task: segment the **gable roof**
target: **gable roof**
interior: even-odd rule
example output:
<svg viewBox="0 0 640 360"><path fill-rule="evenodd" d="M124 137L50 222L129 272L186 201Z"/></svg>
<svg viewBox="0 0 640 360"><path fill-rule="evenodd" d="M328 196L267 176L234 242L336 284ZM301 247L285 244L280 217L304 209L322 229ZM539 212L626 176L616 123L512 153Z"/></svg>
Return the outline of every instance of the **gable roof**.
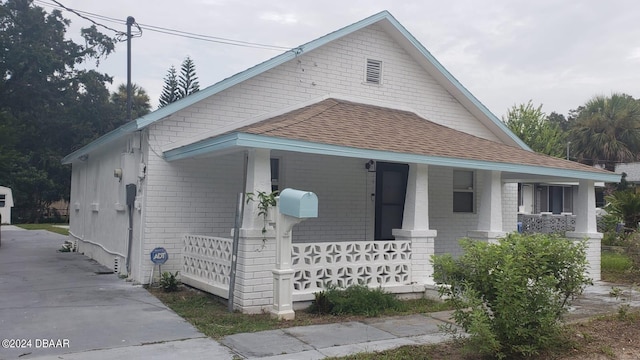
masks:
<svg viewBox="0 0 640 360"><path fill-rule="evenodd" d="M237 147L258 147L321 154L367 158L390 161L423 163L464 168L495 170L513 173L550 176L558 178L580 178L612 182L619 181L619 175L575 162L548 156L479 137L443 126L427 120L412 112L335 99L327 99L317 103L201 141L165 152L165 158L170 161Z"/></svg>
<svg viewBox="0 0 640 360"><path fill-rule="evenodd" d="M411 55L448 91L469 111L482 122L504 142L513 144L525 149L531 150L526 144L509 130L507 126L494 115L444 68L418 40L414 37L386 10L376 14L293 49L230 77L191 95L132 121L106 134L89 144L68 155L62 160L62 164L68 164L100 147L117 140L126 134L140 130L198 102L293 59L302 54L313 50L333 41L373 24L378 23Z"/></svg>

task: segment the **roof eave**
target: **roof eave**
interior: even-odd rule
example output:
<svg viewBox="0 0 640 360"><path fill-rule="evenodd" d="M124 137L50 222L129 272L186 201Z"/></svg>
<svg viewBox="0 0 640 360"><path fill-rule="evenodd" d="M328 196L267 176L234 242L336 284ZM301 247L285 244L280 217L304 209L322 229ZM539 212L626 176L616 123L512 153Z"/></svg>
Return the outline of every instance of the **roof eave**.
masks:
<svg viewBox="0 0 640 360"><path fill-rule="evenodd" d="M139 130L136 121L131 121L109 132L77 150L64 157L61 161L62 164L69 164L81 158L81 157L89 154L98 148L116 141L126 135Z"/></svg>
<svg viewBox="0 0 640 360"><path fill-rule="evenodd" d="M619 182L620 174L583 170L563 169L539 166L477 160L392 152L388 151L364 149L296 140L244 133L233 133L207 139L185 146L163 152L165 160L172 161L208 155L233 148L259 148L324 155L368 159L375 159L379 161L385 161L407 163L416 163L459 168L478 169L535 175L550 176L557 178L578 179L608 182Z"/></svg>
<svg viewBox="0 0 640 360"><path fill-rule="evenodd" d="M523 148L530 150L528 146L518 138L447 71L424 46L399 23L389 12L385 10L286 52L248 69L234 75L204 89L139 118L124 126L104 135L96 140L64 158L63 163L68 164L75 158L88 153L105 144L114 141L131 129L129 124L135 123L136 130L142 129L198 102L271 69L292 59L303 53L311 51L335 40L378 22L386 20L390 24L422 54L425 58L456 90L456 97L459 101L466 102L466 106L474 106L517 144Z"/></svg>

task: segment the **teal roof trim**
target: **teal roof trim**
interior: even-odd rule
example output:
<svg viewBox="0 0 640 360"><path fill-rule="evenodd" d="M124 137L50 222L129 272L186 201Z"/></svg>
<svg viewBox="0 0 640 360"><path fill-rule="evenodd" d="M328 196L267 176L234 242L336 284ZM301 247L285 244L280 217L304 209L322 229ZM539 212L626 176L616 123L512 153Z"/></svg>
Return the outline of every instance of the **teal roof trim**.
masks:
<svg viewBox="0 0 640 360"><path fill-rule="evenodd" d="M386 13L388 19L399 32L412 43L429 62L434 65L441 74L460 91L460 93L464 96L501 130L505 133L522 148L532 151L532 149L519 138L499 119L452 75L412 34L389 13L385 11L382 13Z"/></svg>
<svg viewBox="0 0 640 360"><path fill-rule="evenodd" d="M314 50L331 42L382 20L386 20L404 36L425 58L475 106L504 132L510 136L517 144L523 148L531 150L524 142L518 138L494 115L448 72L423 45L400 24L389 12L385 10L338 30L279 55L188 96L124 125L117 129L104 135L93 142L74 152L63 159L64 164L70 163L72 159L89 153L99 147L116 140L125 134L142 129L198 102L293 59L303 53Z"/></svg>
<svg viewBox="0 0 640 360"><path fill-rule="evenodd" d="M261 148L323 155L369 159L375 159L379 161L385 161L407 163L414 163L461 168L489 170L564 178L590 180L608 182L620 182L620 175L586 171L552 168L537 166L476 160L391 152L386 151L363 149L272 137L260 135L241 133L234 133L203 140L199 142L164 152L165 160L172 161L210 154L216 152L236 148Z"/></svg>
<svg viewBox="0 0 640 360"><path fill-rule="evenodd" d="M92 142L64 157L61 161L62 164L69 164L78 159L83 155L87 155L96 149L119 139L123 136L130 133L134 132L138 129L134 120L130 122L125 124L100 137Z"/></svg>

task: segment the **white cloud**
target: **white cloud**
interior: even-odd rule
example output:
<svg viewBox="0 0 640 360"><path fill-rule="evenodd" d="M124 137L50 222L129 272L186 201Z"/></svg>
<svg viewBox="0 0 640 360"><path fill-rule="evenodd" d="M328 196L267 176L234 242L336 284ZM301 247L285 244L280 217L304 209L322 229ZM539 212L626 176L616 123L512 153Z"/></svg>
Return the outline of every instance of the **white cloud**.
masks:
<svg viewBox="0 0 640 360"><path fill-rule="evenodd" d="M298 23L298 19L296 18L295 14L287 13L283 14L281 13L271 12L267 12L260 15L260 19L270 21L276 22L282 24L294 24Z"/></svg>

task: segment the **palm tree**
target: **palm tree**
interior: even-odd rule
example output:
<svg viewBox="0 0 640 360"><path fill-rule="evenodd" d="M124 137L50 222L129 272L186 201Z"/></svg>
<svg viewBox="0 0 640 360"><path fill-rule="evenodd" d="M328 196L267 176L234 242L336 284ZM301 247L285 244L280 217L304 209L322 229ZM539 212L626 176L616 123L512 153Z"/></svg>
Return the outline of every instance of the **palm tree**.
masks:
<svg viewBox="0 0 640 360"><path fill-rule="evenodd" d="M132 94L132 119L136 119L149 113L151 108L150 99L145 90L137 84L132 84L131 88ZM116 107L117 114L116 119L121 122L126 122L127 96L127 88L126 84L119 84L117 91L111 94L110 100Z"/></svg>
<svg viewBox="0 0 640 360"><path fill-rule="evenodd" d="M640 148L640 103L631 96L625 94L613 93L611 97L597 96L588 101L579 112L570 132L570 138L572 150L578 161L593 165L604 165L606 169L614 170L616 163L637 161Z"/></svg>

